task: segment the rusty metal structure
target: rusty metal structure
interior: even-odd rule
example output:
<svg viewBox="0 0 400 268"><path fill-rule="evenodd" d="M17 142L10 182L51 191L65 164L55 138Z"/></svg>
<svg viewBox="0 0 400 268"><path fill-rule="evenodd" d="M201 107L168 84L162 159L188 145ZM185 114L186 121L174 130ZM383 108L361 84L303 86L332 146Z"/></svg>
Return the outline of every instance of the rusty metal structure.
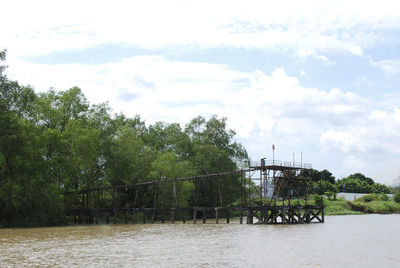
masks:
<svg viewBox="0 0 400 268"><path fill-rule="evenodd" d="M284 162L277 160L266 160L264 157L260 162L250 163L246 172L247 174L248 186L244 188L248 191L244 201L248 214L250 214L249 221L253 224L253 218L257 218L257 223L273 224L278 223L299 223L324 222L324 209L323 205L308 205L308 195L311 184L311 179L303 176L303 170L311 169L313 165L294 162Z"/></svg>
<svg viewBox="0 0 400 268"><path fill-rule="evenodd" d="M308 201L308 190L312 179L304 177L302 171L312 168L310 164L291 162L282 162L274 159L270 160L263 159L259 162L248 163L248 166L239 170L180 178L174 178L123 185L82 190L78 193L81 201L79 207L71 207L67 212L67 216L72 218L74 223L78 224L87 223L98 223L105 219L103 223L110 223L110 217L113 223L121 222L121 215L124 223L149 222L153 223L158 222L163 223L167 221L173 223L178 220L184 223L189 220L196 224L199 219L205 224L211 215L215 215L215 223L219 223L221 218L225 218L227 223L231 222L232 216L239 218L239 223L253 224L324 223L324 205L310 205ZM204 207L198 206L198 189L199 181L209 178L218 180L219 207ZM240 197L240 204L235 206L222 204L221 187L225 186L221 182L221 177L235 175L240 177L241 186ZM177 185L185 181L192 181L194 185L193 204L188 207L179 207L176 192ZM157 204L161 194L159 188L160 184L168 184L172 185L175 203L169 207L161 207ZM151 186L153 204L152 207L143 207L140 201L142 192L148 191ZM103 195L112 196L112 203L106 204L101 202ZM119 198L123 195L125 199Z"/></svg>

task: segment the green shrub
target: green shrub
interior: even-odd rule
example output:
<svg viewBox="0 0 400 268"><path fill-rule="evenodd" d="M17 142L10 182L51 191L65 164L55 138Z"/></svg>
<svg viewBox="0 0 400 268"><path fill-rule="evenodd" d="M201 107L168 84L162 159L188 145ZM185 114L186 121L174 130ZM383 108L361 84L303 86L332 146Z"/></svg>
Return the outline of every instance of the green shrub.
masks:
<svg viewBox="0 0 400 268"><path fill-rule="evenodd" d="M399 192L397 192L394 194L394 198L393 199L396 203L400 203L400 190Z"/></svg>
<svg viewBox="0 0 400 268"><path fill-rule="evenodd" d="M326 197L327 195L328 200L336 200L336 196L337 196L336 192L326 191L328 192L325 192Z"/></svg>
<svg viewBox="0 0 400 268"><path fill-rule="evenodd" d="M323 197L320 195L314 195L313 198L316 205L323 205L324 203Z"/></svg>
<svg viewBox="0 0 400 268"><path fill-rule="evenodd" d="M385 201L389 201L389 197L385 194L383 193L379 195L379 200Z"/></svg>
<svg viewBox="0 0 400 268"><path fill-rule="evenodd" d="M355 201L364 202L369 202L381 200L384 200L384 197L379 196L381 195L373 194L368 194L370 195L366 195L356 199Z"/></svg>

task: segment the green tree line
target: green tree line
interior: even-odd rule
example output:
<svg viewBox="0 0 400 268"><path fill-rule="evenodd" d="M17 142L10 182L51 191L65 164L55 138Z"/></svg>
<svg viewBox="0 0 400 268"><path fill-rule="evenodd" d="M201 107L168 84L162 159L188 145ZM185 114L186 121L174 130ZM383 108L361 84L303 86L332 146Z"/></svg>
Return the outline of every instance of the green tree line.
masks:
<svg viewBox="0 0 400 268"><path fill-rule="evenodd" d="M88 102L80 88L74 87L65 91L50 90L42 93L37 93L29 86L24 86L7 78L4 64L6 52L0 50L0 226L54 225L66 223L65 213L68 206L80 206L79 191L102 187L113 187L119 185L236 170L249 160L246 150L241 144L235 141L235 131L227 128L225 118L212 117L208 120L200 116L193 119L183 127L176 123L158 122L148 125L138 116L129 118L122 114L113 114L109 106L105 103L94 105ZM160 206L190 206L198 199L197 206L212 206L227 205L237 201L240 196L241 181L239 175L228 175L219 180L214 178L200 180L195 198L194 181L179 182L174 189L179 197L174 200L171 194L171 185L161 183L158 190L161 194L158 202ZM312 192L340 191L342 184L346 183L346 192L388 192L388 188L361 174L355 174L337 181L329 171L307 170L304 175L312 177L313 183ZM140 192L142 205L149 208L155 204L150 189L144 188ZM111 204L113 197L109 194L104 197L106 203Z"/></svg>
<svg viewBox="0 0 400 268"><path fill-rule="evenodd" d="M184 127L176 123L159 122L147 126L139 116L129 118L121 114L111 114L111 108L106 104L91 105L78 87L59 92L54 90L36 94L30 86L21 86L18 82L9 80L4 72L6 66L0 65L0 226L48 225L63 224L65 220L65 193L76 193L82 190L170 178L234 170L249 158L243 146L234 140L235 132L226 127L226 118L212 117L208 120L200 116L193 119ZM220 201L216 179L207 179L200 182L198 194L199 205L218 205ZM222 190L223 203L228 204L235 201L240 194L240 176L233 175L224 178ZM178 206L184 206L193 202L193 182L188 181L178 185L179 202ZM159 202L169 204L174 202L169 195L164 195ZM145 205L151 206L152 197L143 192ZM1 62L5 60L6 54L4 50L0 54ZM77 204L79 196L74 197Z"/></svg>
<svg viewBox="0 0 400 268"><path fill-rule="evenodd" d="M312 184L310 192L316 194L323 194L327 192L335 193L339 192L362 193L373 193L382 194L380 193L388 194L391 192L390 188L383 184L375 182L372 178L367 177L360 173L356 173L340 179L336 179L332 174L332 173L325 169L320 171L312 169L310 170L302 170L303 176L310 177L312 180Z"/></svg>

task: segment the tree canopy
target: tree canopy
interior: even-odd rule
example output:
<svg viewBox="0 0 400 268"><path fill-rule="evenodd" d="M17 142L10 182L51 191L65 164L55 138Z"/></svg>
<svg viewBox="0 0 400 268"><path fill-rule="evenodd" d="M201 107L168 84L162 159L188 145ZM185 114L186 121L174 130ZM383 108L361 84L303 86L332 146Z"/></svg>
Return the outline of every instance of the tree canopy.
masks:
<svg viewBox="0 0 400 268"><path fill-rule="evenodd" d="M215 116L208 119L201 116L194 118L183 127L177 123L157 122L148 126L139 116L128 118L122 114L112 114L111 109L107 104L91 105L85 97L80 88L74 87L65 91L56 91L52 89L43 93L35 93L30 86L22 86L16 81L9 80L4 72L6 66L1 64L5 60L6 52L0 50L0 222L0 226L48 225L63 224L66 206L79 206L78 192L99 187L114 187L118 185L236 170L249 160L246 150L241 144L235 141L235 131L227 128L226 119ZM198 205L207 206L235 203L240 195L240 179L238 175L228 175L218 179L204 179L197 185ZM323 185L324 190L337 191L341 184L346 183L346 189L361 192L387 192L387 187L379 184L359 173L337 181L329 171L304 170L316 185ZM173 186L179 197L175 201L166 195L156 202L161 206L177 205L182 206L194 204L194 182L187 181ZM154 201L148 193L143 192L143 205L154 205ZM167 186L160 186L159 192L167 192L172 190ZM106 196L104 202L112 202L112 196ZM69 193L72 198L67 200L65 193Z"/></svg>

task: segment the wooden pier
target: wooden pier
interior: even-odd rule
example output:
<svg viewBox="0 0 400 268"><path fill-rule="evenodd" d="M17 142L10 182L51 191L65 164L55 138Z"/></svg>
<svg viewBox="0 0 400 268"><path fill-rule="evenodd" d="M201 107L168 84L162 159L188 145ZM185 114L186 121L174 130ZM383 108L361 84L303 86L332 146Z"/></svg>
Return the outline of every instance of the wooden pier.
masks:
<svg viewBox="0 0 400 268"><path fill-rule="evenodd" d="M311 183L311 179L302 176L302 170L309 169L311 165L293 162L267 161L262 158L259 163L249 165L248 169L180 178L173 178L154 181L147 181L133 184L87 189L72 194L79 194L81 201L79 207L70 207L66 214L75 224L124 223L163 223L168 222L172 223L179 222L205 223L210 222L218 224L223 222L230 223L233 218L241 224L291 224L324 223L324 205L310 205L308 198L308 189ZM189 207L179 207L175 190L171 198L175 204L170 207L161 207L166 204L159 204L160 193L158 189L158 184L171 184L174 190L176 184L188 180L194 181L193 205ZM198 193L198 181L206 178L215 178L218 182L219 205L210 207L199 206ZM240 206L223 205L221 177L236 175L241 184L240 199ZM152 185L152 207L146 207L140 200L140 190ZM100 196L106 191L112 198L112 203L105 208L100 201ZM121 193L125 194L125 199L118 198ZM273 190L269 189L269 185L273 185ZM127 198L129 192L131 198Z"/></svg>
<svg viewBox="0 0 400 268"><path fill-rule="evenodd" d="M75 224L100 224L102 218L106 224L126 223L130 223L134 224L139 223L171 223L180 222L185 223L190 222L195 224L198 223L231 223L233 218L238 219L240 224L293 224L324 223L324 206L304 205L306 206L262 206L240 207L206 207L184 208L122 208L114 209L110 208L88 209L79 209L69 212L73 217ZM237 216L233 216L236 211Z"/></svg>

